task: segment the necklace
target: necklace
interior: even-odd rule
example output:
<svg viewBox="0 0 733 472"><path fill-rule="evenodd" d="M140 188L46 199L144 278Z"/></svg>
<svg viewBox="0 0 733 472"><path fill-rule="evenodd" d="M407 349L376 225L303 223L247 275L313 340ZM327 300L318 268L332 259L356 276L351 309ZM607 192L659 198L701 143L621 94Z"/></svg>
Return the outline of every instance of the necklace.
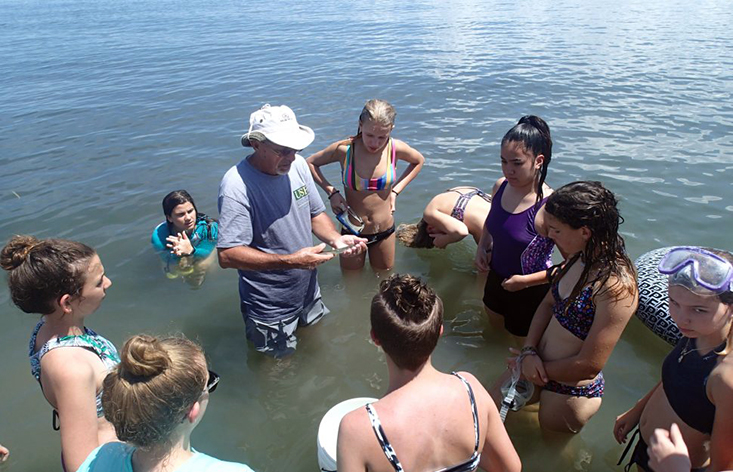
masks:
<svg viewBox="0 0 733 472"><path fill-rule="evenodd" d="M678 363L681 363L684 358L690 353L700 351L701 348L689 349L691 338L688 338L686 342L685 346L682 350L678 358ZM702 356L702 360L708 360L713 354L717 354L717 348L714 348L710 353L705 356Z"/></svg>

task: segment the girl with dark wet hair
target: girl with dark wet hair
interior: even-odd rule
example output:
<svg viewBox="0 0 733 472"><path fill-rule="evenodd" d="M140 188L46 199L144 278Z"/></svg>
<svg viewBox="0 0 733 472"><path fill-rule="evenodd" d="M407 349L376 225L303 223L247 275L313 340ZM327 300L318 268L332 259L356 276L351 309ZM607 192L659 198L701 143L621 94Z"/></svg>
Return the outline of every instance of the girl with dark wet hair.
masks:
<svg viewBox="0 0 733 472"><path fill-rule="evenodd" d="M522 377L536 385L534 401L540 400L539 421L542 428L553 431L577 433L600 408L604 387L603 368L637 306L638 296L634 268L626 253L623 239L618 232L621 221L615 196L599 182L575 182L562 187L547 198L545 220L549 236L568 260L552 279L551 289L538 308L521 351L511 350L519 356L510 363L520 362ZM495 387L492 392L499 403L503 400ZM507 372L498 385L510 376Z"/></svg>
<svg viewBox="0 0 733 472"><path fill-rule="evenodd" d="M518 123L507 132L501 141L501 165L504 176L495 183L492 194L492 203L477 250L475 262L479 271L488 271L483 300L491 324L496 327L503 327L521 342L527 334L533 316L549 287L544 273L551 265L552 241L546 237L543 215L543 208L547 196L553 191L544 183L552 156L552 142L549 126L540 117L529 115L521 118Z"/></svg>

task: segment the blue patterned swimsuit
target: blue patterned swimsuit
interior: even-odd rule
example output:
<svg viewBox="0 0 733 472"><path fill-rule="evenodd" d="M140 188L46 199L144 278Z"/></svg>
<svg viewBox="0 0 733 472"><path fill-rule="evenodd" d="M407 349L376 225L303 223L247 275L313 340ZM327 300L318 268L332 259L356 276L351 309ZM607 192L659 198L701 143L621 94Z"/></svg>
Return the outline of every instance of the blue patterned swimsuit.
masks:
<svg viewBox="0 0 733 472"><path fill-rule="evenodd" d="M120 360L118 353L114 345L107 339L99 335L89 328L84 327L84 334L67 336L52 339L47 342L36 352L35 349L37 334L45 322L42 319L36 326L30 339L29 348L29 355L31 367L31 372L34 377L40 384L41 371L41 360L43 356L51 350L63 347L78 347L86 349L96 354L100 359L108 371L118 364ZM96 408L98 417L103 417L104 413L101 401L102 391L96 393Z"/></svg>
<svg viewBox="0 0 733 472"><path fill-rule="evenodd" d="M555 302L553 306L553 315L562 326L582 341L586 339L593 323L596 311L592 298L593 292L592 285L583 288L566 310L569 299L562 299L559 293L559 280L553 284L551 289ZM590 384L579 386L570 386L553 381L549 381L543 388L547 390L566 395L591 398L603 396L605 383L603 375L600 371L598 375Z"/></svg>

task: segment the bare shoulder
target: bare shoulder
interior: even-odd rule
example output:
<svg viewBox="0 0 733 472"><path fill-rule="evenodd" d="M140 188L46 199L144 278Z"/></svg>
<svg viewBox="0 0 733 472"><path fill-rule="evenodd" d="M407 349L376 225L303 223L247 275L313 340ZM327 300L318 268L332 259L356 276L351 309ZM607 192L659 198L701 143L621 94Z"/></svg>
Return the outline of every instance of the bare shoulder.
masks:
<svg viewBox="0 0 733 472"><path fill-rule="evenodd" d="M716 398L720 402L725 403L729 403L732 396L733 398L733 355L728 354L721 360L711 373L708 379L708 394L713 404L718 405Z"/></svg>
<svg viewBox="0 0 733 472"><path fill-rule="evenodd" d="M340 422L338 434L339 439L344 438L348 440L353 440L362 437L367 430L366 426L369 425L369 419L365 407L361 407L346 414Z"/></svg>
<svg viewBox="0 0 733 472"><path fill-rule="evenodd" d="M636 310L638 303L638 288L635 280L630 272L621 277L612 274L605 282L603 286L593 290L597 295L594 296L594 302L599 306L620 314L624 317L630 317Z"/></svg>
<svg viewBox="0 0 733 472"><path fill-rule="evenodd" d="M554 189L545 183L543 183L543 188L542 186L543 194L543 198L549 197L550 195L554 193Z"/></svg>
<svg viewBox="0 0 733 472"><path fill-rule="evenodd" d="M474 395L477 399L489 396L488 392L483 385L474 375L469 372L463 371L455 372L462 377L468 382L471 387L473 391Z"/></svg>
<svg viewBox="0 0 733 472"><path fill-rule="evenodd" d="M492 189L492 197L495 196L496 193L501 186L506 180L506 178L504 177L500 177L495 183Z"/></svg>
<svg viewBox="0 0 733 472"><path fill-rule="evenodd" d="M424 156L418 151L403 141L393 138L393 143L397 159L405 160L410 163L419 163L424 161Z"/></svg>
<svg viewBox="0 0 733 472"><path fill-rule="evenodd" d="M94 379L95 373L95 363L101 363L98 357L90 351L80 347L65 347L54 349L45 354L41 360L42 372L46 378L61 380L79 381L87 379Z"/></svg>

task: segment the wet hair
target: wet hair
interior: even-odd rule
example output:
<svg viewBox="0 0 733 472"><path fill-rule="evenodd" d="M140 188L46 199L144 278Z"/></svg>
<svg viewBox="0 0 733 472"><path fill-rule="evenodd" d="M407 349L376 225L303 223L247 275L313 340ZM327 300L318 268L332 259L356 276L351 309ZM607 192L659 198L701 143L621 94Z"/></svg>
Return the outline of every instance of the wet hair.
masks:
<svg viewBox="0 0 733 472"><path fill-rule="evenodd" d="M124 345L120 354L121 361L106 377L103 384L102 403L106 419L113 424L118 438L143 449L166 443L175 429L182 421L204 392L208 371L202 347L182 336L161 338L144 335L134 335Z"/></svg>
<svg viewBox="0 0 733 472"><path fill-rule="evenodd" d="M716 249L712 248L701 248L707 251L717 255L726 260L733 266L733 256L730 252ZM717 295L717 297L721 303L728 305L733 305L733 293L730 289Z"/></svg>
<svg viewBox="0 0 733 472"><path fill-rule="evenodd" d="M379 99L370 99L364 106L359 117L359 135L361 132L361 125L368 120L370 120L384 127L392 128L395 122L396 112L393 106L386 101Z"/></svg>
<svg viewBox="0 0 733 472"><path fill-rule="evenodd" d="M716 295L716 297L721 304L728 305L728 309L733 309L733 293L730 289ZM719 256L728 261L733 266L733 254L727 251L704 247L703 249ZM724 356L730 353L733 346L733 324L726 338L726 346L722 351L718 351L718 355Z"/></svg>
<svg viewBox="0 0 733 472"><path fill-rule="evenodd" d="M637 292L636 271L626 252L624 240L619 233L619 226L623 221L617 208L618 202L614 194L599 182L589 181L580 181L565 185L549 196L545 205L546 211L563 223L575 229L586 227L592 232L583 252L577 256L582 258L585 264L580 277L568 299L573 300L579 295L585 285L597 283L598 290L597 296L607 292L614 298L621 298L624 292L635 297ZM572 264L568 263L557 275L558 280L564 275ZM607 287L606 283L612 275L616 281ZM597 275L591 280L590 270L597 271ZM568 302L566 309L573 305Z"/></svg>
<svg viewBox="0 0 733 472"><path fill-rule="evenodd" d="M539 203L543 198L543 187L552 155L552 141L549 127L543 119L534 115L525 115L503 137L501 143L502 147L509 143L517 142L522 143L525 150L531 152L534 158L541 154L545 157L544 158L538 177L536 190L537 196L536 202Z"/></svg>
<svg viewBox="0 0 733 472"><path fill-rule="evenodd" d="M15 235L5 246L0 254L0 267L9 272L8 283L12 300L23 312L47 315L53 313L57 306L57 302L63 295L80 296L85 282L90 261L96 253L92 248L82 243L61 239L46 239L40 240L32 236L24 235Z"/></svg>
<svg viewBox="0 0 733 472"><path fill-rule="evenodd" d="M429 235L427 228L428 224L422 219L416 224L400 224L396 231L396 238L403 244L408 247L419 248L434 248L434 238Z"/></svg>
<svg viewBox="0 0 733 472"><path fill-rule="evenodd" d="M177 190L169 193L165 196L162 202L163 211L166 217L166 222L168 226L169 233L173 234L173 225L167 218L171 217L174 210L178 205L184 204L190 202L196 213L196 219L197 223L202 220L207 223L207 233L206 238L211 239L211 229L210 224L216 220L209 217L205 214L199 212L191 195L185 190Z"/></svg>
<svg viewBox="0 0 733 472"><path fill-rule="evenodd" d="M379 291L372 301L370 318L373 333L386 354L402 369L415 371L425 363L436 347L443 321L443 303L433 290L415 276L395 274L380 283Z"/></svg>

